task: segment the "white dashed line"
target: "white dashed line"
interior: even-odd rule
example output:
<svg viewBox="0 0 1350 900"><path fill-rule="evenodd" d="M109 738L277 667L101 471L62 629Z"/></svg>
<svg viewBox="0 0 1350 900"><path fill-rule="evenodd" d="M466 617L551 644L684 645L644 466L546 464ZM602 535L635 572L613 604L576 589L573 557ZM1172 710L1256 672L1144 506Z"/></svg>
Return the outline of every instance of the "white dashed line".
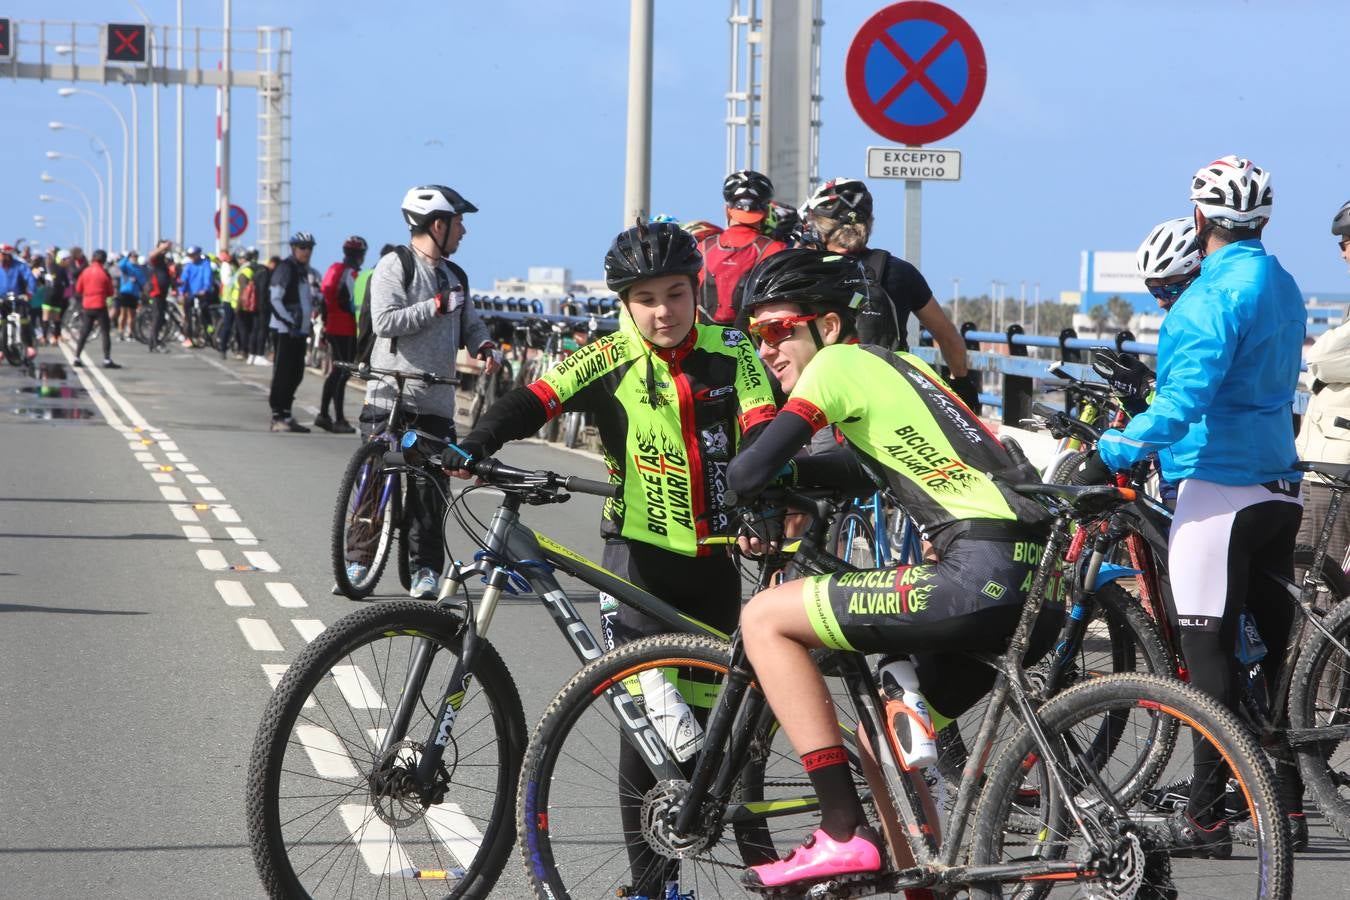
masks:
<svg viewBox="0 0 1350 900"><path fill-rule="evenodd" d="M269 572L276 572L280 571L280 567L267 551L245 551L244 555L249 564L262 571Z"/></svg>
<svg viewBox="0 0 1350 900"><path fill-rule="evenodd" d="M200 474L193 473L191 474L186 474L186 479L191 483L195 485L201 485L210 484L210 480L205 476Z"/></svg>
<svg viewBox="0 0 1350 900"><path fill-rule="evenodd" d="M212 543L212 539L208 531L204 526L184 524L182 527L184 534L190 542L197 543Z"/></svg>
<svg viewBox="0 0 1350 900"><path fill-rule="evenodd" d="M169 440L169 434L162 432L153 432L150 436L154 439L158 441L165 441Z"/></svg>
<svg viewBox="0 0 1350 900"><path fill-rule="evenodd" d="M307 644L310 643L320 634L325 630L324 623L317 619L293 619L292 624Z"/></svg>
<svg viewBox="0 0 1350 900"><path fill-rule="evenodd" d="M372 808L355 804L342 804L339 809L342 820L356 840L358 850L372 874L392 877L405 877L413 873L412 863L400 845L392 828L375 814Z"/></svg>
<svg viewBox="0 0 1350 900"><path fill-rule="evenodd" d="M155 461L155 457L154 454L144 450L136 449L135 458L139 461L145 463L151 463ZM140 446L139 442L135 442L138 449Z"/></svg>
<svg viewBox="0 0 1350 900"><path fill-rule="evenodd" d="M182 502L187 500L186 496L181 488L174 486L161 486L160 491L165 500L172 502Z"/></svg>
<svg viewBox="0 0 1350 900"><path fill-rule="evenodd" d="M215 586L225 603L230 606L241 607L247 607L255 605L242 582L233 581L217 580Z"/></svg>
<svg viewBox="0 0 1350 900"><path fill-rule="evenodd" d="M323 778L352 779L359 777L359 773L342 743L338 737L326 729L311 725L297 725L296 733L318 775Z"/></svg>
<svg viewBox="0 0 1350 900"><path fill-rule="evenodd" d="M225 497L221 491L213 487L198 487L197 490L203 500L210 502L221 502L225 501Z"/></svg>
<svg viewBox="0 0 1350 900"><path fill-rule="evenodd" d="M128 442L128 448L139 453L145 452L145 443L140 440L133 440Z"/></svg>
<svg viewBox="0 0 1350 900"><path fill-rule="evenodd" d="M171 504L170 509L176 520L183 522L198 522L199 519L196 513L190 506L181 504Z"/></svg>
<svg viewBox="0 0 1350 900"><path fill-rule="evenodd" d="M253 650L263 652L281 652L285 650L266 620L254 618L241 618L236 620L240 629L249 645Z"/></svg>
<svg viewBox="0 0 1350 900"><path fill-rule="evenodd" d="M195 473L199 471L198 467L185 461L176 461L177 469L186 473ZM168 457L181 456L181 454L167 454Z"/></svg>
<svg viewBox="0 0 1350 900"><path fill-rule="evenodd" d="M170 473L156 471L151 473L151 477L156 483L165 484L171 484L175 481L173 475Z"/></svg>
<svg viewBox="0 0 1350 900"><path fill-rule="evenodd" d="M273 690L275 690L287 671L288 666L284 664L265 664L261 666ZM316 704L311 695L305 699L303 706L307 708L313 708Z"/></svg>
<svg viewBox="0 0 1350 900"><path fill-rule="evenodd" d="M218 522L225 523L225 524L242 522L237 512L231 506L218 506L211 509Z"/></svg>
<svg viewBox="0 0 1350 900"><path fill-rule="evenodd" d="M176 443L169 441L162 441L159 446L164 452L177 451L178 449Z"/></svg>
<svg viewBox="0 0 1350 900"><path fill-rule="evenodd" d="M355 664L340 664L332 667L330 674L349 705L355 709L382 709L386 708L383 698L363 672Z"/></svg>
<svg viewBox="0 0 1350 900"><path fill-rule="evenodd" d="M149 472L157 472L164 468L162 464L155 462L142 462L142 465L145 470Z"/></svg>
<svg viewBox="0 0 1350 900"><path fill-rule="evenodd" d="M307 604L293 584L282 582L267 582L265 586L279 606L290 608L306 607Z"/></svg>
<svg viewBox="0 0 1350 900"><path fill-rule="evenodd" d="M230 568L226 560L224 555L221 551L212 549L203 549L197 551L197 555L202 565L209 571L224 571Z"/></svg>
<svg viewBox="0 0 1350 900"><path fill-rule="evenodd" d="M170 462L181 463L188 461L186 455L180 452L168 452L164 454Z"/></svg>
<svg viewBox="0 0 1350 900"><path fill-rule="evenodd" d="M249 528L240 526L232 526L226 528L227 534L238 544L242 546L256 546L259 542Z"/></svg>

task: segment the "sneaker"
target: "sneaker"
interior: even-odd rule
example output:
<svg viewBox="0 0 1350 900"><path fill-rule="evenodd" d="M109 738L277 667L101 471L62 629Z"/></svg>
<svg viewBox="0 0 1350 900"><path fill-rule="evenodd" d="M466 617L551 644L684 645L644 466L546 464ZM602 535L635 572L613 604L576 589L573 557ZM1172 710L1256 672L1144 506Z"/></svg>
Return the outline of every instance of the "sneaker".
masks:
<svg viewBox="0 0 1350 900"><path fill-rule="evenodd" d="M1291 849L1296 852L1301 852L1308 849L1309 839L1306 815L1301 813L1289 813L1287 817ZM1256 828L1249 817L1234 824L1231 829L1232 840L1249 846L1257 846Z"/></svg>
<svg viewBox="0 0 1350 900"><path fill-rule="evenodd" d="M320 412L315 418L313 423L314 427L330 432L334 432L334 425L332 420L328 414Z"/></svg>
<svg viewBox="0 0 1350 900"><path fill-rule="evenodd" d="M76 368L82 368L84 364L80 357L75 357L72 362L72 366Z"/></svg>
<svg viewBox="0 0 1350 900"><path fill-rule="evenodd" d="M293 417L284 419L273 419L271 425L271 432L306 433L311 433L309 428L301 425Z"/></svg>
<svg viewBox="0 0 1350 900"><path fill-rule="evenodd" d="M435 599L438 583L437 573L429 567L418 568L413 577L409 592L410 596L416 599L431 600Z"/></svg>
<svg viewBox="0 0 1350 900"><path fill-rule="evenodd" d="M1165 848L1170 856L1218 859L1229 859L1232 854L1232 834L1228 821L1222 820L1208 827L1201 826L1192 819L1186 810L1182 809L1170 815L1156 836L1161 848Z"/></svg>
<svg viewBox="0 0 1350 900"><path fill-rule="evenodd" d="M1168 815L1188 807L1192 779L1190 775L1177 780L1143 792L1139 801L1153 811ZM1235 779L1229 777L1225 786L1225 802L1226 814L1231 818L1237 818L1244 813L1243 799L1238 796L1238 787Z"/></svg>
<svg viewBox="0 0 1350 900"><path fill-rule="evenodd" d="M340 434L349 434L354 433L356 429L345 419L338 419L333 423L332 432Z"/></svg>
<svg viewBox="0 0 1350 900"><path fill-rule="evenodd" d="M880 839L874 830L867 826L858 826L849 840L842 842L836 841L819 828L806 838L802 845L790 852L785 859L751 867L742 876L742 886L753 889L774 888L801 882L814 882L846 876L872 875L881 869Z"/></svg>
<svg viewBox="0 0 1350 900"><path fill-rule="evenodd" d="M273 363L264 356L257 356L254 365L265 367L271 367Z"/></svg>
<svg viewBox="0 0 1350 900"><path fill-rule="evenodd" d="M193 343L190 338L184 338L182 342L182 347L186 349L193 349Z"/></svg>
<svg viewBox="0 0 1350 900"><path fill-rule="evenodd" d="M105 359L102 364L102 367L106 369L122 369L121 365L117 363L110 359Z"/></svg>
<svg viewBox="0 0 1350 900"><path fill-rule="evenodd" d="M347 564L346 575L350 583L355 584L361 582L366 578L369 571L369 566L355 562Z"/></svg>

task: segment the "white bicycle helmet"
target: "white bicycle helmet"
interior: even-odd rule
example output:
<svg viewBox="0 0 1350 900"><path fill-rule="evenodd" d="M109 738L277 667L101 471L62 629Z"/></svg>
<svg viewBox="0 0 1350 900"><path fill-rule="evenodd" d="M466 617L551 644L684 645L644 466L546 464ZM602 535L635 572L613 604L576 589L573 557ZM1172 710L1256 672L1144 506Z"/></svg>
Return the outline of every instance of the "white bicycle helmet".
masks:
<svg viewBox="0 0 1350 900"><path fill-rule="evenodd" d="M1201 265L1201 256L1196 240L1196 229L1192 218L1181 217L1164 221L1154 228L1137 250L1136 259L1140 277L1147 279L1163 279L1196 272Z"/></svg>
<svg viewBox="0 0 1350 900"><path fill-rule="evenodd" d="M1239 229L1253 229L1261 227L1271 214L1273 195L1270 183L1270 174L1247 159L1229 155L1212 162L1199 170L1193 178L1190 197L1206 218L1221 226Z"/></svg>
<svg viewBox="0 0 1350 900"><path fill-rule="evenodd" d="M422 228L437 218L476 212L478 208L463 198L457 191L442 185L425 185L412 188L404 196L401 207L405 219L411 228Z"/></svg>

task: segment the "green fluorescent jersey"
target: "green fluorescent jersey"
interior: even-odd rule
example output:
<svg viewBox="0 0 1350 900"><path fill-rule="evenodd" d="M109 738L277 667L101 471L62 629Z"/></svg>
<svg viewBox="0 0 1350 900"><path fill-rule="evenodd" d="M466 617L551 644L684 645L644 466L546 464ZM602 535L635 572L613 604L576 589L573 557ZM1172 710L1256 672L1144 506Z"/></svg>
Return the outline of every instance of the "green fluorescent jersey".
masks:
<svg viewBox="0 0 1350 900"><path fill-rule="evenodd" d="M1014 465L995 435L946 386L942 379L918 357L855 344L841 344L823 347L804 370L782 412L799 414L815 431L833 423L856 451L869 458L911 515L931 539L956 521L999 520L1039 524L1049 520L1046 511L1037 502L1014 493L994 478L993 473L1012 472Z"/></svg>
<svg viewBox="0 0 1350 900"><path fill-rule="evenodd" d="M698 538L727 530L731 519L725 505L727 465L739 446L771 420L776 412L767 375L748 337L734 329L698 324L679 347L658 350L643 339L627 314L621 316L621 328L579 349L528 387L552 418L567 409L591 412L597 425L612 483L623 483L623 495L604 504L602 534L645 542L690 556L709 550L698 546Z"/></svg>

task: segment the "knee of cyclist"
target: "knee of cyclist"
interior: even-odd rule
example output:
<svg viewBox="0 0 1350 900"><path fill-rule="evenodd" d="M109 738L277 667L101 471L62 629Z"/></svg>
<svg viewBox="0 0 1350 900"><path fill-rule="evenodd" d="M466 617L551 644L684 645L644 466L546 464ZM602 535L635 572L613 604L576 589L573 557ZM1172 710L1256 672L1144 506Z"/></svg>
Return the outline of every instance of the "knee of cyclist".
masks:
<svg viewBox="0 0 1350 900"><path fill-rule="evenodd" d="M779 592L774 588L755 595L743 608L740 619L742 637L748 651L752 652L766 642L783 635L780 604L775 600Z"/></svg>

